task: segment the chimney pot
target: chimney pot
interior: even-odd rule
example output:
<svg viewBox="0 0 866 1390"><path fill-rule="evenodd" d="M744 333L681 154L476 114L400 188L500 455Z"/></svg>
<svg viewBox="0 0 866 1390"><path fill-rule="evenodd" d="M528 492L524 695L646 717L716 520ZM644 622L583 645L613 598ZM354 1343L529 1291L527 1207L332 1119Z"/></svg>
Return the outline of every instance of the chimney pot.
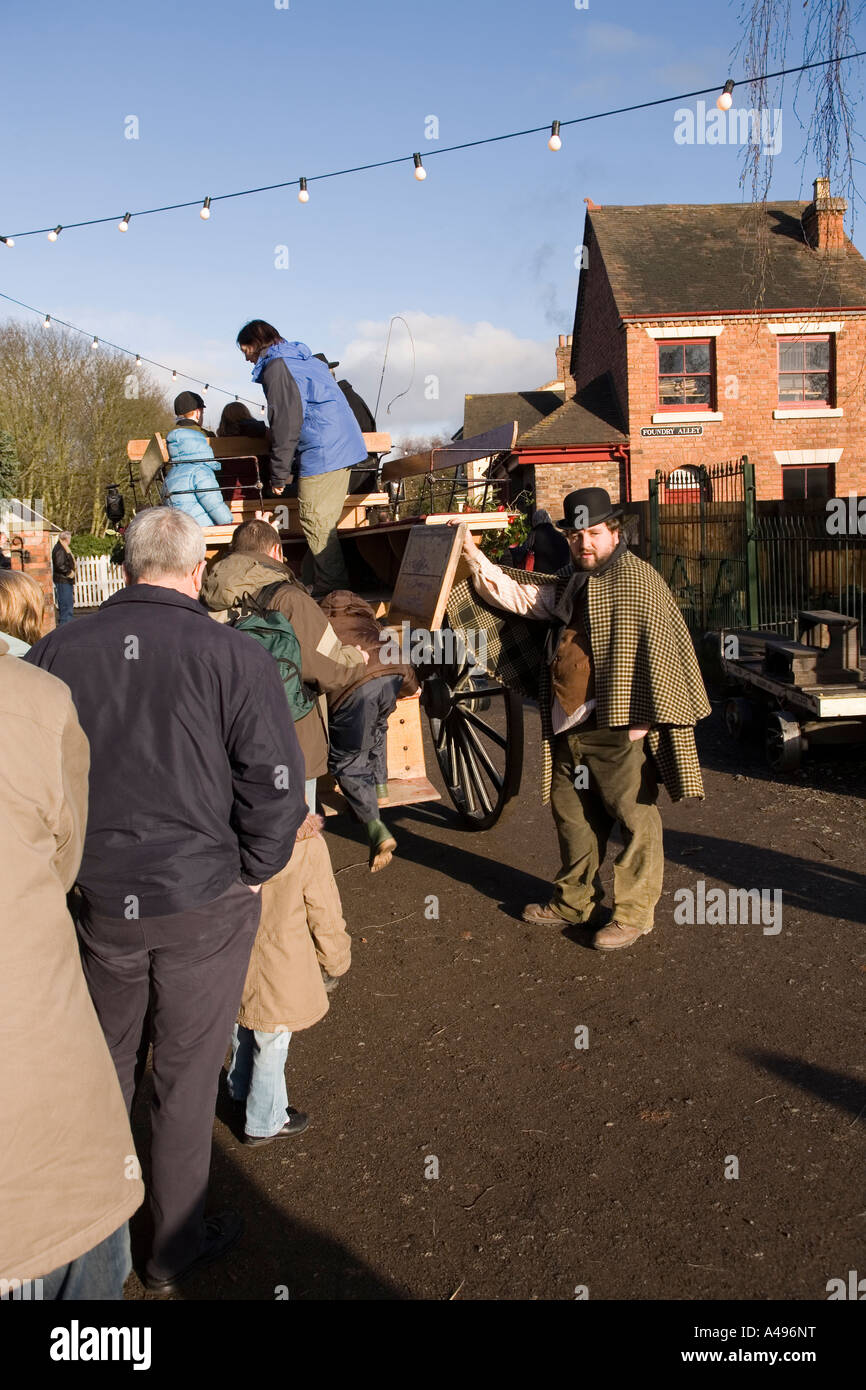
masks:
<svg viewBox="0 0 866 1390"><path fill-rule="evenodd" d="M813 202L803 211L802 220L805 239L812 248L824 253L839 253L845 250L844 217L848 205L846 199L831 196L829 177L817 177L813 183Z"/></svg>

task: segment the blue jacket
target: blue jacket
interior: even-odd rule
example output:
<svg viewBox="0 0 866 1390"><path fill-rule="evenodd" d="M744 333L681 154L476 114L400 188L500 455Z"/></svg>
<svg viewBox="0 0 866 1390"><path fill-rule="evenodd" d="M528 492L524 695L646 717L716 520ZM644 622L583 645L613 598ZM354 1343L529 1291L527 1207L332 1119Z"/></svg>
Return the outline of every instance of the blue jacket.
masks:
<svg viewBox="0 0 866 1390"><path fill-rule="evenodd" d="M313 357L310 349L305 343L281 341L263 352L253 370L253 381L261 381L269 406L272 446L285 443L285 455L294 444L295 426L278 417L288 413L287 396L283 388L285 380L280 363L294 383L300 396L301 412L296 440L298 477L302 478L350 468L367 460L367 450L361 431L344 395L324 363ZM280 482L289 476L285 467L275 467L274 448L272 447L271 463L273 476Z"/></svg>
<svg viewBox="0 0 866 1390"><path fill-rule="evenodd" d="M172 465L168 472L163 491L163 502L187 513L203 527L231 523L233 519L231 510L221 496L215 470L219 467L206 436L200 430L178 427L167 434L166 443Z"/></svg>

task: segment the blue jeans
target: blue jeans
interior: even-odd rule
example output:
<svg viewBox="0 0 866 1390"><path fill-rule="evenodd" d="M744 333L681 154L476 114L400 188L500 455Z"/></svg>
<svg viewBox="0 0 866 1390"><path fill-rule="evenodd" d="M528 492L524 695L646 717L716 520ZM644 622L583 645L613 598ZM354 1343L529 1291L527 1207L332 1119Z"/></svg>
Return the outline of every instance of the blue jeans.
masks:
<svg viewBox="0 0 866 1390"><path fill-rule="evenodd" d="M285 1067L291 1032L287 1030L271 1034L235 1024L232 1033L232 1056L227 1078L228 1091L234 1101L246 1101L245 1132L253 1137L269 1137L278 1133L288 1118L288 1101L285 1077Z"/></svg>
<svg viewBox="0 0 866 1390"><path fill-rule="evenodd" d="M121 1227L90 1250L70 1263L42 1277L42 1296L44 1300L73 1301L122 1301L124 1284L132 1269L128 1223L124 1223Z"/></svg>
<svg viewBox="0 0 866 1390"><path fill-rule="evenodd" d="M55 597L58 611L57 627L63 625L73 619L74 601L74 585L64 582L54 583Z"/></svg>
<svg viewBox="0 0 866 1390"><path fill-rule="evenodd" d="M387 720L395 708L404 679L401 674L378 676L359 686L329 714L329 770L336 778L349 806L364 824L380 818L375 785L387 782Z"/></svg>

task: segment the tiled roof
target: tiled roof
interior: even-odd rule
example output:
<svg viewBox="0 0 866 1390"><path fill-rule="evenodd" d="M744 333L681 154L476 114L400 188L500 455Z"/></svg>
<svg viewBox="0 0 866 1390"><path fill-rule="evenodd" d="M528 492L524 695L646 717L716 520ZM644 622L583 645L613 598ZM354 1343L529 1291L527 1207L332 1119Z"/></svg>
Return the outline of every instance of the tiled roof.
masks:
<svg viewBox="0 0 866 1390"><path fill-rule="evenodd" d="M627 437L619 428L621 421L609 380L606 375L589 384L576 398L569 399L556 410L518 436L516 447L548 447L616 443L625 442Z"/></svg>
<svg viewBox="0 0 866 1390"><path fill-rule="evenodd" d="M465 399L463 436L468 439L511 421L517 420L519 435L562 406L563 394L551 391L536 390L521 392L466 395Z"/></svg>
<svg viewBox="0 0 866 1390"><path fill-rule="evenodd" d="M687 316L717 312L772 312L866 306L866 262L849 241L844 253L830 257L815 251L805 242L801 219L808 202L781 202L768 205L763 213L750 204L611 206L587 213L608 275L619 313L622 317ZM762 284L756 227L761 216L766 230L767 257Z"/></svg>

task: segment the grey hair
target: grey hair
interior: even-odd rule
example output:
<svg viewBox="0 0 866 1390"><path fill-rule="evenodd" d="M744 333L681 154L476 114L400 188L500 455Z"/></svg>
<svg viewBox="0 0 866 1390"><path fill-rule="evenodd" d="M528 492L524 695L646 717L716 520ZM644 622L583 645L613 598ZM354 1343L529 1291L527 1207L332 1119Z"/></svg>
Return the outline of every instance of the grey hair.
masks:
<svg viewBox="0 0 866 1390"><path fill-rule="evenodd" d="M188 576L206 556L205 539L201 528L196 521L178 509L163 505L145 509L134 517L124 536L124 562L128 583L132 584L162 577L182 579Z"/></svg>

